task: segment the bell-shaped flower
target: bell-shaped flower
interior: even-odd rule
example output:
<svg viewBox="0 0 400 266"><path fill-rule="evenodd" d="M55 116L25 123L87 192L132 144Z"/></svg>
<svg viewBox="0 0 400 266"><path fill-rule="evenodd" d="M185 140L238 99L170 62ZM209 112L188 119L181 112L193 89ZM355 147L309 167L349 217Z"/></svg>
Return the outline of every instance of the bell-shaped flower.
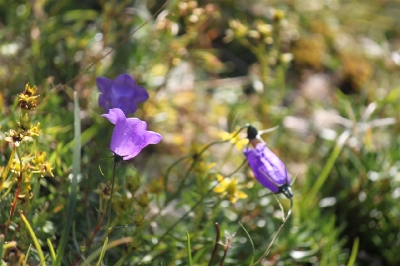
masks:
<svg viewBox="0 0 400 266"><path fill-rule="evenodd" d="M100 77L96 78L96 81L98 88L101 93L98 100L99 105L103 107L107 112L112 108L118 108L122 110L126 115L135 113L138 107L137 105L145 101L149 98L148 92L144 88L137 85L135 81L130 75L126 74L121 74L113 80L109 79L105 77Z"/></svg>
<svg viewBox="0 0 400 266"><path fill-rule="evenodd" d="M150 144L157 144L162 140L162 136L158 133L146 130L147 126L146 122L142 121L137 118L127 118L122 110L118 108L113 108L115 109L110 109L108 114L103 114L102 116L107 118L110 122L114 124L115 126L111 141L110 146L111 151L116 155L122 157L123 160L129 160L135 157L146 146Z"/></svg>
<svg viewBox="0 0 400 266"><path fill-rule="evenodd" d="M248 137L250 141L254 146L254 148L245 148L244 153L247 158L249 165L253 172L255 177L262 185L270 190L274 193L282 193L290 199L293 195L290 186L290 177L288 172L283 162L267 147L265 143L257 139L258 136L257 131L253 126L249 126L248 131Z"/></svg>

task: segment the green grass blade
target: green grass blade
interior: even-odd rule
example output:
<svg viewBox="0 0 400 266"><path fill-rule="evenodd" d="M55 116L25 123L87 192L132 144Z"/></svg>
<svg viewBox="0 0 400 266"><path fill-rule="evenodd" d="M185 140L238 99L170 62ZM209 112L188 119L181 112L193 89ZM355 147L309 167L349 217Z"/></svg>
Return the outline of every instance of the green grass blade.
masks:
<svg viewBox="0 0 400 266"><path fill-rule="evenodd" d="M359 237L355 238L353 245L351 254L347 266L353 266L356 260L357 255L359 246L359 238L357 238Z"/></svg>
<svg viewBox="0 0 400 266"><path fill-rule="evenodd" d="M41 247L37 238L33 230L25 216L21 213L20 216L22 220L27 228L30 234L34 244L39 256L40 260L40 264L46 266L45 260Z"/></svg>
<svg viewBox="0 0 400 266"><path fill-rule="evenodd" d="M240 225L247 235L251 244L252 247L253 253L250 264L248 265L251 266L252 266L254 262L255 254L255 249L254 244L248 232L243 225L239 222Z"/></svg>
<svg viewBox="0 0 400 266"><path fill-rule="evenodd" d="M56 256L55 251L52 244L50 239L48 238L47 237L47 242L50 252L50 253L52 260L53 264L56 260Z"/></svg>
<svg viewBox="0 0 400 266"><path fill-rule="evenodd" d="M315 200L315 197L318 192L321 188L325 182L334 165L336 160L339 156L346 141L349 138L350 134L350 130L349 132L348 130L344 132L338 137L333 150L323 168L315 183L311 189L307 196L307 198L310 202Z"/></svg>
<svg viewBox="0 0 400 266"><path fill-rule="evenodd" d="M108 241L108 237L106 237L106 238L101 251L98 262L97 261L97 266L100 266L106 252L107 248Z"/></svg>
<svg viewBox="0 0 400 266"><path fill-rule="evenodd" d="M1 258L4 256L3 251L4 239L4 235L0 235L0 252Z"/></svg>
<svg viewBox="0 0 400 266"><path fill-rule="evenodd" d="M124 237L126 238L123 238L112 241L106 245L106 247L105 251L106 251L115 247L119 245L130 243L133 241L133 238L129 237ZM87 265L86 263L90 263L96 259L103 251L103 247L99 248L87 257L86 261L85 264L82 263L78 265Z"/></svg>
<svg viewBox="0 0 400 266"><path fill-rule="evenodd" d="M28 249L25 255L24 262L23 261L23 266L27 265L27 262L29 258L32 246L31 244L30 244Z"/></svg>
<svg viewBox="0 0 400 266"><path fill-rule="evenodd" d="M57 252L56 262L52 264L56 266L61 265L61 261L65 254L65 249L70 231L71 229L72 221L75 209L78 183L76 178L80 172L80 163L81 147L80 136L81 132L80 113L77 93L74 91L74 139L73 160L73 169L72 167L73 176L71 184L71 189L68 201L67 208L67 214L61 237L61 238Z"/></svg>
<svg viewBox="0 0 400 266"><path fill-rule="evenodd" d="M187 237L187 250L188 260L189 266L192 266L193 265L191 253L190 240L190 233L189 235L188 231L186 231Z"/></svg>

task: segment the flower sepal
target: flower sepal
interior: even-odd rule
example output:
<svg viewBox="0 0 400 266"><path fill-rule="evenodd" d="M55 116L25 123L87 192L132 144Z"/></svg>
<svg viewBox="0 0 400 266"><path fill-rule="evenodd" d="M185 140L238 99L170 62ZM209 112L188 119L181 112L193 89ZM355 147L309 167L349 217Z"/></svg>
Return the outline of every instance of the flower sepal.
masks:
<svg viewBox="0 0 400 266"><path fill-rule="evenodd" d="M284 194L288 199L289 197L289 199L293 197L293 194L290 184L286 183L285 184L279 187L279 192L277 193L281 193Z"/></svg>

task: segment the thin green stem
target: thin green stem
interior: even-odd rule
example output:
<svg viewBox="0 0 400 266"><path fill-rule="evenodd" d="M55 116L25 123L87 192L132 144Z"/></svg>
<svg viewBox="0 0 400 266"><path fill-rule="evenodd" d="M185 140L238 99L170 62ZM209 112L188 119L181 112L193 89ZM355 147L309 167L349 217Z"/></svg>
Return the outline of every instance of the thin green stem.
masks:
<svg viewBox="0 0 400 266"><path fill-rule="evenodd" d="M14 148L19 160L20 166L20 172L18 176L18 181L17 188L15 193L14 200L11 207L10 213L6 226L4 234L4 235L5 240L7 235L12 219L14 214L17 206L18 200L18 198L22 181L23 170L22 161L18 151L16 148Z"/></svg>
<svg viewBox="0 0 400 266"><path fill-rule="evenodd" d="M32 228L26 218L21 211L20 216L22 220L25 224L31 236L37 251L40 259L40 265L42 265L46 266L45 258L44 257L43 252L40 245L38 240Z"/></svg>
<svg viewBox="0 0 400 266"><path fill-rule="evenodd" d="M47 238L47 243L50 251L50 255L52 259L53 262L56 261L56 254L54 248L50 239L51 238Z"/></svg>
<svg viewBox="0 0 400 266"><path fill-rule="evenodd" d="M273 244L277 238L286 222L290 216L292 211L293 204L293 200L294 199L290 198L290 207L288 212L280 227L279 227L270 243L267 248L263 254L253 265L256 265L262 261L268 255L271 248Z"/></svg>
<svg viewBox="0 0 400 266"><path fill-rule="evenodd" d="M113 173L111 187L111 191L109 204L108 209L108 217L106 231L106 238L108 237L111 230L110 228L111 220L111 216L112 202L114 191L115 180L116 172L116 167L118 163L117 163L116 159L114 160Z"/></svg>
<svg viewBox="0 0 400 266"><path fill-rule="evenodd" d="M14 155L15 155L16 148L13 148L7 165L3 172L2 173L0 183L0 190L1 192L6 178L6 176L7 176L12 164Z"/></svg>

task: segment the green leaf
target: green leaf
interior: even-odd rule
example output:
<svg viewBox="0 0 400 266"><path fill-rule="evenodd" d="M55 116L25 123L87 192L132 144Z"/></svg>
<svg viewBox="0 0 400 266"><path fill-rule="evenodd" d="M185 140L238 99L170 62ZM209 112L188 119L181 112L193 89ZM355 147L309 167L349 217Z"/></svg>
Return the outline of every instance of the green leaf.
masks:
<svg viewBox="0 0 400 266"><path fill-rule="evenodd" d="M348 266L353 266L355 262L357 256L359 245L359 238L357 238L359 237L355 238L353 245L352 250L349 261L347 265Z"/></svg>
<svg viewBox="0 0 400 266"><path fill-rule="evenodd" d="M99 259L97 263L97 266L100 266L106 252L108 242L108 238L107 236L103 245L103 247L100 254Z"/></svg>
<svg viewBox="0 0 400 266"><path fill-rule="evenodd" d="M129 237L124 237L126 238L122 238L112 241L111 242L107 244L105 250L103 250L104 248L104 246L98 249L88 256L86 260L85 264L82 263L78 265L87 265L87 264L92 262L93 261L99 256L101 255L101 253L106 251L119 245L130 243L133 241L133 238Z"/></svg>
<svg viewBox="0 0 400 266"><path fill-rule="evenodd" d="M52 244L50 239L48 238L47 237L47 242L50 252L50 253L52 260L53 264L56 260L56 256L55 251Z"/></svg>
<svg viewBox="0 0 400 266"><path fill-rule="evenodd" d="M65 250L66 245L71 227L73 217L75 210L78 183L77 179L80 172L81 150L81 144L80 140L81 131L80 112L78 100L78 96L76 92L74 92L74 138L73 161L73 165L72 169L73 175L71 185L71 191L69 197L67 207L67 215L63 229L58 249L57 250L57 255L55 263L52 264L56 266L61 265L61 261L64 256Z"/></svg>
<svg viewBox="0 0 400 266"><path fill-rule="evenodd" d="M188 260L189 266L192 266L193 265L191 253L190 240L190 233L189 235L188 231L186 231L187 237L187 248Z"/></svg>
<svg viewBox="0 0 400 266"><path fill-rule="evenodd" d="M33 230L25 216L21 213L20 216L26 227L27 227L28 231L30 234L36 249L37 249L38 254L40 259L40 264L46 266L45 260L41 247L37 238Z"/></svg>
<svg viewBox="0 0 400 266"><path fill-rule="evenodd" d="M1 258L3 257L4 253L5 250L3 250L4 240L4 235L0 235L0 252Z"/></svg>

